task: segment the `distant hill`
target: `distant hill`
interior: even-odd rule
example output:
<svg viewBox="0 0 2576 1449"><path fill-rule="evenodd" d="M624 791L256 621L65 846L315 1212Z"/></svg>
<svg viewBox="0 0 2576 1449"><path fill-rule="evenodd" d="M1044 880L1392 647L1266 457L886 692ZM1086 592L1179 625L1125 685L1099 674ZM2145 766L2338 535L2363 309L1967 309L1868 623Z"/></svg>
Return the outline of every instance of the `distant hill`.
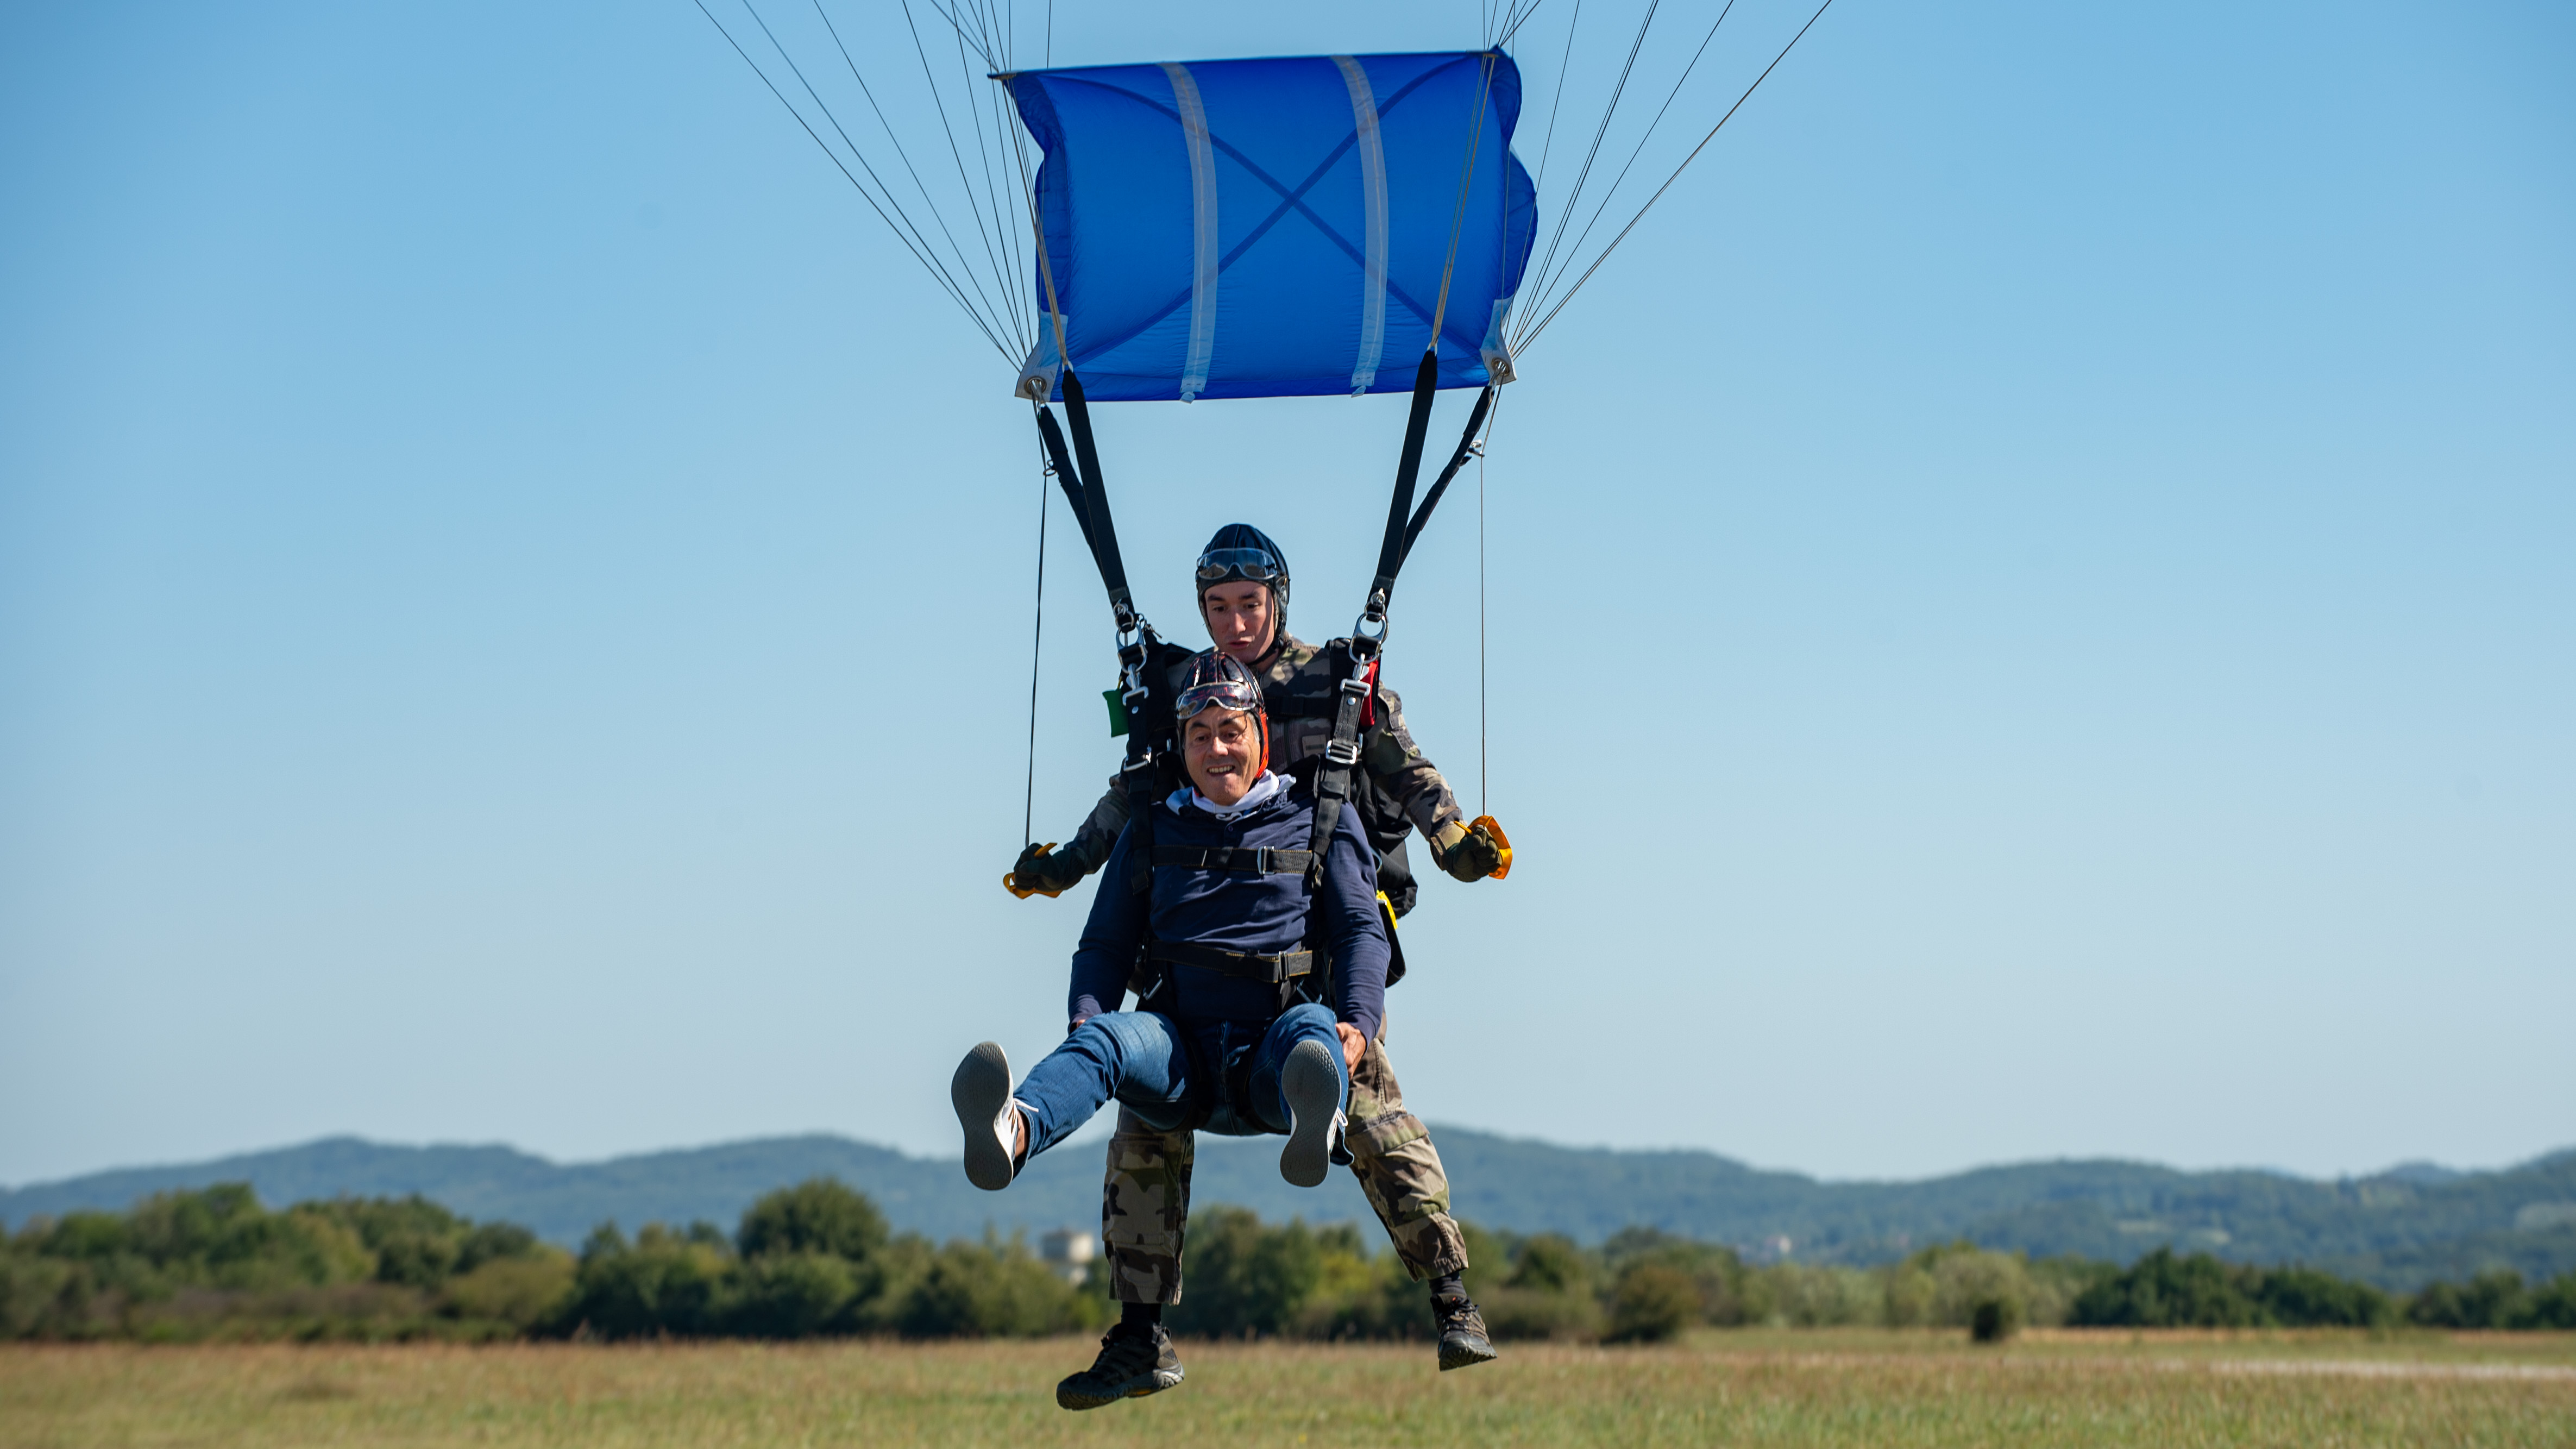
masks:
<svg viewBox="0 0 2576 1449"><path fill-rule="evenodd" d="M2323 1182L2258 1171L2189 1172L2120 1161L2057 1161L1991 1168L1916 1182L1835 1182L1761 1170L1707 1152L1576 1149L1444 1127L1435 1133L1455 1181L1461 1215L1500 1229L1561 1232L1590 1243L1631 1224L1742 1246L1752 1253L1827 1262L1882 1262L1929 1243L1963 1237L1990 1247L2128 1261L2163 1243L2254 1263L2308 1262L2401 1290L2499 1265L2538 1277L2576 1269L2576 1149L2499 1172L2455 1173L2417 1163L2365 1178ZM503 1146L389 1146L347 1137L183 1166L120 1170L0 1192L0 1224L87 1207L121 1208L149 1192L245 1180L271 1205L338 1195L424 1195L471 1217L512 1220L569 1245L598 1223L708 1220L728 1227L760 1192L818 1175L836 1177L874 1196L897 1227L942 1237L1096 1222L1100 1148L1082 1146L1043 1157L1005 1194L984 1194L965 1184L954 1163L820 1134L669 1151L566 1166ZM1238 1203L1275 1219L1366 1220L1367 1206L1347 1174L1310 1193L1290 1188L1276 1177L1274 1142L1202 1139L1195 1196L1199 1203Z"/></svg>

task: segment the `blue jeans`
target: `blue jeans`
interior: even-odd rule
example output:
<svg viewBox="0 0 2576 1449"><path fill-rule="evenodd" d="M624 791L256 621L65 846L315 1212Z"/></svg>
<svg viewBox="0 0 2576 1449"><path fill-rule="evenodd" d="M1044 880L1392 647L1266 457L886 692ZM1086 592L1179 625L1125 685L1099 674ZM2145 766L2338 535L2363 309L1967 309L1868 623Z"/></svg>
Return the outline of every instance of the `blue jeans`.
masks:
<svg viewBox="0 0 2576 1449"><path fill-rule="evenodd" d="M1013 1095L1029 1110L1030 1156L1043 1152L1085 1123L1113 1098L1159 1131L1203 1130L1226 1135L1285 1134L1292 1126L1279 1081L1288 1055L1301 1041L1318 1040L1327 1047L1341 1085L1341 1103L1346 1111L1350 1085L1332 1010L1319 1003L1302 1003L1265 1025L1223 1022L1184 1023L1164 1014L1138 1011L1104 1013L1085 1022L1029 1072Z"/></svg>

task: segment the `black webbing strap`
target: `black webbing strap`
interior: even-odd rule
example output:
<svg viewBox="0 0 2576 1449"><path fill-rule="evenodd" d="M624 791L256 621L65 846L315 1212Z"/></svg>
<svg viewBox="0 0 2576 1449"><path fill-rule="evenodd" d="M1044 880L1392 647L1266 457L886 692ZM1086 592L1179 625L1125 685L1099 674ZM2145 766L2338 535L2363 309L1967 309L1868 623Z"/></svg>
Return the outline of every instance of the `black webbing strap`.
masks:
<svg viewBox="0 0 2576 1449"><path fill-rule="evenodd" d="M1276 985L1307 975L1314 969L1315 952L1300 950L1274 955L1239 952L1193 943L1156 941L1148 947L1148 958L1158 963L1182 965L1216 972L1223 975Z"/></svg>
<svg viewBox="0 0 2576 1449"><path fill-rule="evenodd" d="M1375 637L1356 628L1341 663L1332 713L1335 724L1314 784L1316 803L1311 848L1315 857L1306 874L1310 889L1320 888L1324 863L1343 805L1350 796L1350 770L1359 763L1359 718L1373 688L1368 667L1377 657L1392 589L1411 541L1408 529L1424 444L1438 381L1437 339L1418 364L1408 420L1376 572L1360 622L1380 627Z"/></svg>
<svg viewBox="0 0 2576 1449"><path fill-rule="evenodd" d="M1310 843L1311 859L1306 872L1309 889L1321 888L1324 864L1344 805L1351 793L1351 771L1360 762L1359 717L1373 689L1365 673L1358 670L1356 660L1346 655L1341 667L1342 676L1338 681L1333 733L1327 744L1314 782L1315 812Z"/></svg>
<svg viewBox="0 0 2576 1449"><path fill-rule="evenodd" d="M1129 806L1130 890L1139 895L1150 894L1153 870L1159 851L1154 841L1155 824L1154 813L1160 799L1159 774L1154 758L1144 746L1149 721L1131 712L1127 757L1118 777Z"/></svg>
<svg viewBox="0 0 2576 1449"><path fill-rule="evenodd" d="M1418 368L1393 494L1376 572L1364 614L1372 620L1382 619L1407 547L1407 532L1427 429L1438 380L1437 347L1426 349Z"/></svg>
<svg viewBox="0 0 2576 1449"><path fill-rule="evenodd" d="M1120 772L1133 832L1130 884L1139 894L1149 890L1154 859L1152 807L1161 794L1156 754L1165 747L1172 728L1170 689L1155 660L1161 641L1135 610L1124 569L1082 385L1069 366L1060 373L1061 391L1071 431L1071 450L1049 407L1037 408L1037 423L1048 459L1073 510L1102 579L1123 644L1119 650L1123 705L1128 719L1126 759Z"/></svg>
<svg viewBox="0 0 2576 1449"><path fill-rule="evenodd" d="M1405 530L1402 550L1397 559L1398 569L1406 561L1419 534L1456 475L1476 450L1476 437L1489 413L1496 394L1496 387L1490 384L1479 394L1457 446Z"/></svg>
<svg viewBox="0 0 2576 1449"><path fill-rule="evenodd" d="M1089 520L1087 530L1122 634L1133 627L1135 615L1095 445L1084 392L1075 372L1068 366L1061 374L1062 390L1072 434L1074 457L1084 484Z"/></svg>
<svg viewBox="0 0 2576 1449"><path fill-rule="evenodd" d="M1082 386L1069 367L1061 373L1062 391L1072 435L1070 455L1050 408L1042 406L1037 410L1038 428L1050 462L1074 511L1107 591L1120 634L1133 631L1138 620L1125 574Z"/></svg>
<svg viewBox="0 0 2576 1449"><path fill-rule="evenodd" d="M1205 847L1157 846L1152 854L1155 865L1231 873L1260 874L1298 874L1307 871L1314 857L1310 851L1264 847Z"/></svg>
<svg viewBox="0 0 2576 1449"><path fill-rule="evenodd" d="M1264 689L1265 710L1272 721L1305 718L1333 718L1337 703L1331 695L1309 696L1288 694L1284 690Z"/></svg>
<svg viewBox="0 0 2576 1449"><path fill-rule="evenodd" d="M1096 566L1100 568L1106 586L1111 573L1110 567L1101 560L1091 521L1085 486L1071 459L1061 430L1057 424L1051 408L1042 405L1036 409L1037 424L1050 467L1070 505Z"/></svg>

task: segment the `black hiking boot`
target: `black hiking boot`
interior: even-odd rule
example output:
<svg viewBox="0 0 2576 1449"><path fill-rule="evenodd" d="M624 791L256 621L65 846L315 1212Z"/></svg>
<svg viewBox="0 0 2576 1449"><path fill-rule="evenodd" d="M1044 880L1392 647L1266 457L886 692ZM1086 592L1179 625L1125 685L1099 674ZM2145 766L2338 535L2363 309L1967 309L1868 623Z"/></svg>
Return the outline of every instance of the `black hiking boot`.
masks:
<svg viewBox="0 0 2576 1449"><path fill-rule="evenodd" d="M1127 1398L1147 1396L1178 1385L1184 1377L1183 1368L1165 1330L1160 1325L1122 1323L1112 1326L1102 1340L1102 1349L1091 1368L1063 1379L1056 1390L1059 1406L1069 1410L1093 1409Z"/></svg>
<svg viewBox="0 0 2576 1449"><path fill-rule="evenodd" d="M1436 1296L1433 1301L1439 1334L1438 1354L1440 1371L1446 1371L1495 1360L1499 1355L1490 1342L1486 1325L1476 1305L1463 1292L1449 1297Z"/></svg>

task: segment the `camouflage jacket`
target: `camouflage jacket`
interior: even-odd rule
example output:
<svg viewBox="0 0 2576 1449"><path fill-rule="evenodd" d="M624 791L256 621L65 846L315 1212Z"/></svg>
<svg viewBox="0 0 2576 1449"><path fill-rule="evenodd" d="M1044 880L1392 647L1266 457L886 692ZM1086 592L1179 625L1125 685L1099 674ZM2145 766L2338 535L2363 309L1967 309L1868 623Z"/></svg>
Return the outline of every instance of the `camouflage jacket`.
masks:
<svg viewBox="0 0 2576 1449"><path fill-rule="evenodd" d="M1360 769L1354 773L1351 800L1379 857L1379 884L1399 916L1409 912L1417 894L1404 844L1408 833L1418 828L1427 840L1446 824L1464 815L1444 777L1411 740L1397 695L1382 683L1376 690L1375 723L1362 732ZM1318 763L1332 735L1337 665L1343 658L1340 639L1319 647L1285 635L1261 674L1270 723L1272 767L1285 772L1308 770ZM1116 777L1061 855L1079 862L1085 874L1096 871L1106 859L1129 815L1128 800ZM1158 661L1178 689L1198 651L1165 642Z"/></svg>

